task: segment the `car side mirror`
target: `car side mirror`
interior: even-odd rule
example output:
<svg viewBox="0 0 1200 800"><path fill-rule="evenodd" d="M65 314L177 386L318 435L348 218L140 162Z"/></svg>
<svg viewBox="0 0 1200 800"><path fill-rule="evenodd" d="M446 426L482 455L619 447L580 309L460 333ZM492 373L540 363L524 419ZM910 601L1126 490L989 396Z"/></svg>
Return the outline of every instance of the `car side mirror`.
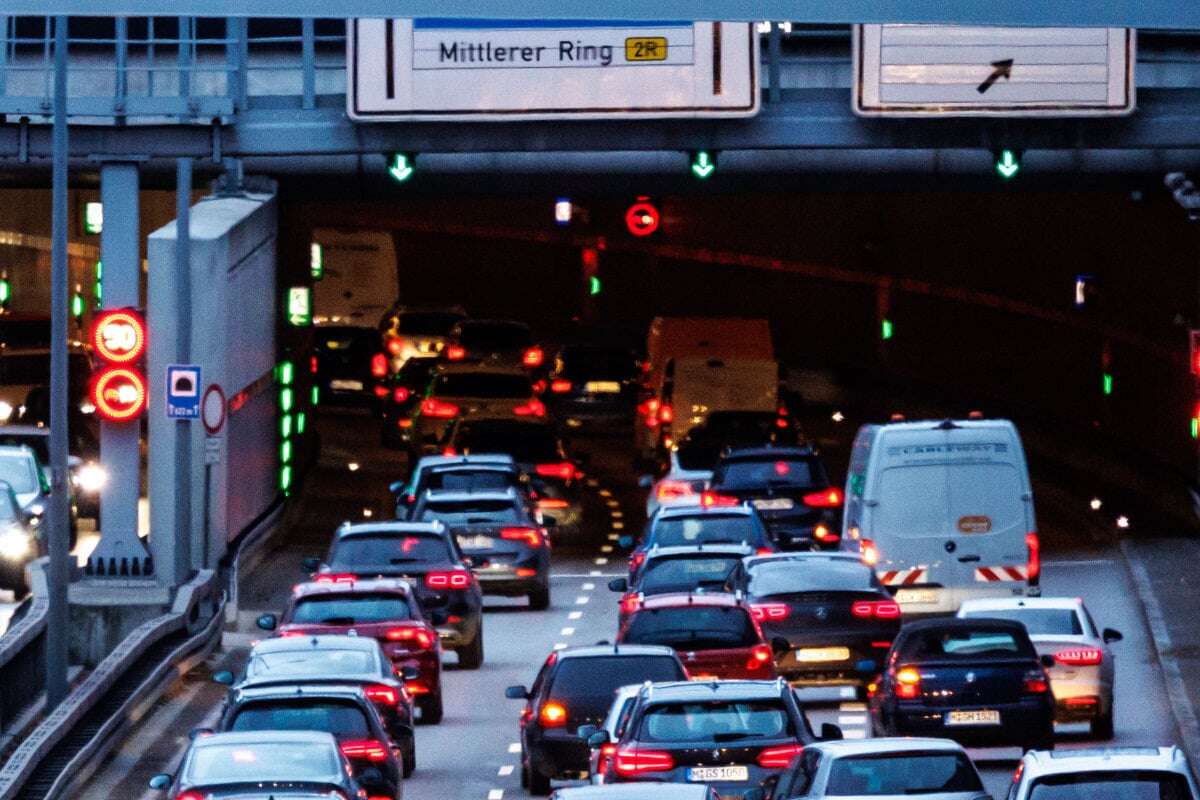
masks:
<svg viewBox="0 0 1200 800"><path fill-rule="evenodd" d="M590 748L599 748L609 743L610 739L608 732L603 730L594 733L587 738L587 743Z"/></svg>
<svg viewBox="0 0 1200 800"><path fill-rule="evenodd" d="M639 475L637 482L638 487L644 489L649 489L653 487L654 479L652 475L648 474Z"/></svg>
<svg viewBox="0 0 1200 800"><path fill-rule="evenodd" d="M1056 665L1056 661L1053 655L1045 654L1040 656L1039 661L1042 667L1049 669Z"/></svg>
<svg viewBox="0 0 1200 800"><path fill-rule="evenodd" d="M274 631L278 625L278 621L276 615L269 613L261 615L256 621L256 624L259 629L266 631Z"/></svg>
<svg viewBox="0 0 1200 800"><path fill-rule="evenodd" d="M557 526L558 522L556 517L546 515L542 515L542 526L549 528Z"/></svg>
<svg viewBox="0 0 1200 800"><path fill-rule="evenodd" d="M400 676L406 681L411 681L417 679L421 672L416 667L406 666L400 670Z"/></svg>
<svg viewBox="0 0 1200 800"><path fill-rule="evenodd" d="M212 675L212 679L215 683L223 685L230 686L234 683L234 676L232 672L227 670L223 670L217 672Z"/></svg>
<svg viewBox="0 0 1200 800"><path fill-rule="evenodd" d="M618 540L618 545L623 549L628 550L633 548L635 543L633 537L628 535L621 535Z"/></svg>
<svg viewBox="0 0 1200 800"><path fill-rule="evenodd" d="M448 622L449 616L448 612L444 609L438 609L430 611L430 619L433 625L444 625Z"/></svg>
<svg viewBox="0 0 1200 800"><path fill-rule="evenodd" d="M598 729L596 725L592 724L587 724L576 727L576 735L580 738L588 741L593 734L597 733Z"/></svg>
<svg viewBox="0 0 1200 800"><path fill-rule="evenodd" d="M1118 642L1123 640L1123 634L1118 630L1111 628L1104 628L1102 635L1103 641L1106 643Z"/></svg>
<svg viewBox="0 0 1200 800"><path fill-rule="evenodd" d="M628 591L628 579L621 577L623 578L614 578L608 582L608 587L610 591L622 593Z"/></svg>
<svg viewBox="0 0 1200 800"><path fill-rule="evenodd" d="M784 637L777 636L772 638L770 643L774 655L778 657L787 654L791 649L791 643Z"/></svg>
<svg viewBox="0 0 1200 800"><path fill-rule="evenodd" d="M164 791L169 788L174 778L169 774L161 773L155 775L148 780L148 787L153 790L160 791Z"/></svg>
<svg viewBox="0 0 1200 800"><path fill-rule="evenodd" d="M307 557L302 560L301 564L303 569L308 572L313 573L318 571L320 567L320 559L315 557Z"/></svg>
<svg viewBox="0 0 1200 800"><path fill-rule="evenodd" d="M837 724L831 723L824 723L821 728L820 735L821 740L826 741L839 741L844 738L842 730Z"/></svg>
<svg viewBox="0 0 1200 800"><path fill-rule="evenodd" d="M506 688L505 693L506 699L523 700L529 699L529 692L524 685L514 685Z"/></svg>
<svg viewBox="0 0 1200 800"><path fill-rule="evenodd" d="M211 728L202 727L198 727L190 730L188 735L189 739L193 741L199 738L213 735L215 731Z"/></svg>

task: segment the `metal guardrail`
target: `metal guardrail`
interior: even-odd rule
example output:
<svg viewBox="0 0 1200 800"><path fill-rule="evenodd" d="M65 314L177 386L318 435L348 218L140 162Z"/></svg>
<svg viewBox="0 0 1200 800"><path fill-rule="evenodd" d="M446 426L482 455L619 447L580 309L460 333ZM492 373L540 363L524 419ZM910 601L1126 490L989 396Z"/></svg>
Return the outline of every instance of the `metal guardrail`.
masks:
<svg viewBox="0 0 1200 800"><path fill-rule="evenodd" d="M45 678L44 637L49 606L44 564L40 563L31 568L32 595L26 602L25 609L0 639L0 751L6 741L21 734L17 726L27 717L43 691Z"/></svg>

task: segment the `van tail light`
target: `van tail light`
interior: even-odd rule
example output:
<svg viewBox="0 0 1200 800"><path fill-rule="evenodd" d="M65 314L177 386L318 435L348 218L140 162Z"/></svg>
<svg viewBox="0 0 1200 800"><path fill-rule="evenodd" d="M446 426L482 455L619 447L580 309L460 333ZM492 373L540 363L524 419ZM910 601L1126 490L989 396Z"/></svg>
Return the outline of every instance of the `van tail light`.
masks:
<svg viewBox="0 0 1200 800"><path fill-rule="evenodd" d="M403 642L416 644L418 648L427 650L433 647L434 640L428 631L422 628L407 627L405 628L397 628L391 629L386 632L385 637L388 641L397 642Z"/></svg>
<svg viewBox="0 0 1200 800"><path fill-rule="evenodd" d="M1066 698L1063 702L1067 707L1082 708L1094 708L1099 706L1100 699L1096 696L1080 696L1076 697Z"/></svg>
<svg viewBox="0 0 1200 800"><path fill-rule="evenodd" d="M863 563L868 566L873 567L878 564L880 557L879 550L873 541L869 539L860 539L860 557Z"/></svg>
<svg viewBox="0 0 1200 800"><path fill-rule="evenodd" d="M919 672L915 669L911 667L906 667L898 670L894 675L897 697L903 699L915 699L919 697L921 688L921 677Z"/></svg>
<svg viewBox="0 0 1200 800"><path fill-rule="evenodd" d="M539 721L543 727L565 727L567 719L567 709L561 704L557 702L551 701L544 704L541 709L539 715Z"/></svg>
<svg viewBox="0 0 1200 800"><path fill-rule="evenodd" d="M772 662L773 653L769 644L761 643L754 646L748 659L746 665L746 670L754 670L762 668Z"/></svg>
<svg viewBox="0 0 1200 800"><path fill-rule="evenodd" d="M807 494L803 496L802 500L807 506L817 508L834 508L842 506L844 498L841 490L835 487L824 490Z"/></svg>
<svg viewBox="0 0 1200 800"><path fill-rule="evenodd" d="M341 743L340 747L343 754L349 759L363 759L373 762L382 762L387 760L388 750L384 744L376 740L348 740Z"/></svg>
<svg viewBox="0 0 1200 800"><path fill-rule="evenodd" d="M543 538L540 532L536 528L520 527L514 527L510 528L501 528L501 539L512 541L523 541L531 547L540 547L543 543Z"/></svg>
<svg viewBox="0 0 1200 800"><path fill-rule="evenodd" d="M630 614L635 612L640 608L641 602L641 597L637 594L627 594L622 597L619 604L620 612L624 614Z"/></svg>
<svg viewBox="0 0 1200 800"><path fill-rule="evenodd" d="M447 346L444 351L447 360L454 361L460 361L465 359L466 353L465 348L460 345L452 345Z"/></svg>
<svg viewBox="0 0 1200 800"><path fill-rule="evenodd" d="M690 483L685 481L667 480L660 481L655 490L656 498L660 503L675 500L680 498L693 496L695 493Z"/></svg>
<svg viewBox="0 0 1200 800"><path fill-rule="evenodd" d="M663 772L672 770L675 766L674 759L670 753L663 751L645 750L636 747L617 751L614 758L614 771L623 777L632 777L648 772Z"/></svg>
<svg viewBox="0 0 1200 800"><path fill-rule="evenodd" d="M404 347L404 339L397 337L390 337L387 341L386 346L387 352L393 356L400 356Z"/></svg>
<svg viewBox="0 0 1200 800"><path fill-rule="evenodd" d="M724 495L710 491L704 491L701 495L701 506L706 507L733 507L739 505L739 500L735 497Z"/></svg>
<svg viewBox="0 0 1200 800"><path fill-rule="evenodd" d="M409 399L410 395L409 389L405 387L395 387L392 392L392 399L394 403L404 403Z"/></svg>
<svg viewBox="0 0 1200 800"><path fill-rule="evenodd" d="M372 375L378 378L386 377L388 370L388 361L387 356L383 353L377 353L372 356L370 367Z"/></svg>
<svg viewBox="0 0 1200 800"><path fill-rule="evenodd" d="M356 574L346 573L325 573L314 576L314 582L321 584L353 584L357 579Z"/></svg>
<svg viewBox="0 0 1200 800"><path fill-rule="evenodd" d="M513 409L513 413L518 416L529 416L544 417L546 413L545 405L537 398L531 398L528 402Z"/></svg>
<svg viewBox="0 0 1200 800"><path fill-rule="evenodd" d="M390 686L379 684L365 686L364 691L365 696L370 700L378 704L386 706L395 706L399 704L401 695L399 690Z"/></svg>
<svg viewBox="0 0 1200 800"><path fill-rule="evenodd" d="M788 605L784 603L766 603L762 604L752 604L751 609L752 616L755 620L761 622L775 621L785 619L788 617L790 610Z"/></svg>
<svg viewBox="0 0 1200 800"><path fill-rule="evenodd" d="M565 393L570 391L572 387L571 381L563 378L558 378L551 381L549 388L552 393Z"/></svg>
<svg viewBox="0 0 1200 800"><path fill-rule="evenodd" d="M1040 576L1040 569L1041 565L1040 556L1040 541L1037 532L1028 532L1025 539L1028 553L1027 558L1027 583L1032 586L1038 585Z"/></svg>
<svg viewBox="0 0 1200 800"><path fill-rule="evenodd" d="M456 405L434 398L428 398L421 404L421 413L426 416L445 419L456 417L459 413L459 409Z"/></svg>
<svg viewBox="0 0 1200 800"><path fill-rule="evenodd" d="M886 601L857 601L852 604L851 609L853 616L860 618L895 619L900 618L901 612L899 604L894 601L888 600Z"/></svg>
<svg viewBox="0 0 1200 800"><path fill-rule="evenodd" d="M804 748L803 744L794 744L766 748L761 751L756 760L760 767L772 769L785 769L799 756L803 753Z"/></svg>
<svg viewBox="0 0 1200 800"><path fill-rule="evenodd" d="M644 562L647 554L643 551L639 551L632 554L629 559L630 569L631 572L636 572Z"/></svg>
<svg viewBox="0 0 1200 800"><path fill-rule="evenodd" d="M429 572L425 577L425 583L427 587L437 589L467 589L471 583L471 574L464 570L448 571Z"/></svg>
<svg viewBox="0 0 1200 800"><path fill-rule="evenodd" d="M1049 691L1049 681L1045 673L1040 670L1030 670L1025 676L1023 686L1023 691L1027 694L1044 694Z"/></svg>
<svg viewBox="0 0 1200 800"><path fill-rule="evenodd" d="M525 367L535 368L541 366L544 360L544 353L540 346L534 346L524 351L522 359L522 362Z"/></svg>
<svg viewBox="0 0 1200 800"><path fill-rule="evenodd" d="M1078 647L1059 651L1053 655L1056 663L1068 666L1093 666L1100 665L1103 660L1103 653L1101 649L1093 647Z"/></svg>
<svg viewBox="0 0 1200 800"><path fill-rule="evenodd" d="M535 470L537 475L544 477L551 477L569 481L574 475L575 469L573 463L565 462L540 464L536 465Z"/></svg>

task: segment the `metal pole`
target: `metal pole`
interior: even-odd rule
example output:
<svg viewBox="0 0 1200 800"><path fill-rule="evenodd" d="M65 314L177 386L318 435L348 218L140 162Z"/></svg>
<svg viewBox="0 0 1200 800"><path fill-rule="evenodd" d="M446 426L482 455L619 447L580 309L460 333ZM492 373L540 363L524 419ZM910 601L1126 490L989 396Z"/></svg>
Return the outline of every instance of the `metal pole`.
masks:
<svg viewBox="0 0 1200 800"><path fill-rule="evenodd" d="M67 16L58 16L55 20L53 127L52 138L52 224L50 390L50 442L51 492L47 518L47 535L49 548L49 607L46 631L46 702L48 711L58 706L67 696L68 653L70 632L68 603L69 563L69 508L67 488L68 422L67 348L68 328L68 155L67 102Z"/></svg>
<svg viewBox="0 0 1200 800"><path fill-rule="evenodd" d="M187 158L178 158L177 162L175 270L176 306L176 336L175 357L178 364L190 363L191 348L192 304L190 258L190 210L192 179L192 161ZM176 420L175 427L177 463L176 474L175 529L177 562L182 569L178 574L179 580L186 580L192 563L207 563L207 549L196 559L194 554L192 504L192 429L190 420Z"/></svg>

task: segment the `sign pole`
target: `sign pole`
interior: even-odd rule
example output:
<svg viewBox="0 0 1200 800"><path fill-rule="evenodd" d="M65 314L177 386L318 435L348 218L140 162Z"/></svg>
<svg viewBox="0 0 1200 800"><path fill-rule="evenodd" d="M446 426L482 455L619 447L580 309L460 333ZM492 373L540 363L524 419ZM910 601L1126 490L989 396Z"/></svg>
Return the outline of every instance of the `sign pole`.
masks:
<svg viewBox="0 0 1200 800"><path fill-rule="evenodd" d="M176 332L175 354L177 363L184 364L189 362L191 347L191 307L192 303L190 257L190 207L192 183L192 161L188 158L178 158L176 165L176 240L175 244ZM192 563L207 563L207 539L204 543L205 549L199 559L195 559L192 532L192 433L190 419L182 418L175 422L176 451L175 468L175 521L173 535L175 539L176 569L175 582L176 586L188 577ZM199 384L195 388L199 392Z"/></svg>

